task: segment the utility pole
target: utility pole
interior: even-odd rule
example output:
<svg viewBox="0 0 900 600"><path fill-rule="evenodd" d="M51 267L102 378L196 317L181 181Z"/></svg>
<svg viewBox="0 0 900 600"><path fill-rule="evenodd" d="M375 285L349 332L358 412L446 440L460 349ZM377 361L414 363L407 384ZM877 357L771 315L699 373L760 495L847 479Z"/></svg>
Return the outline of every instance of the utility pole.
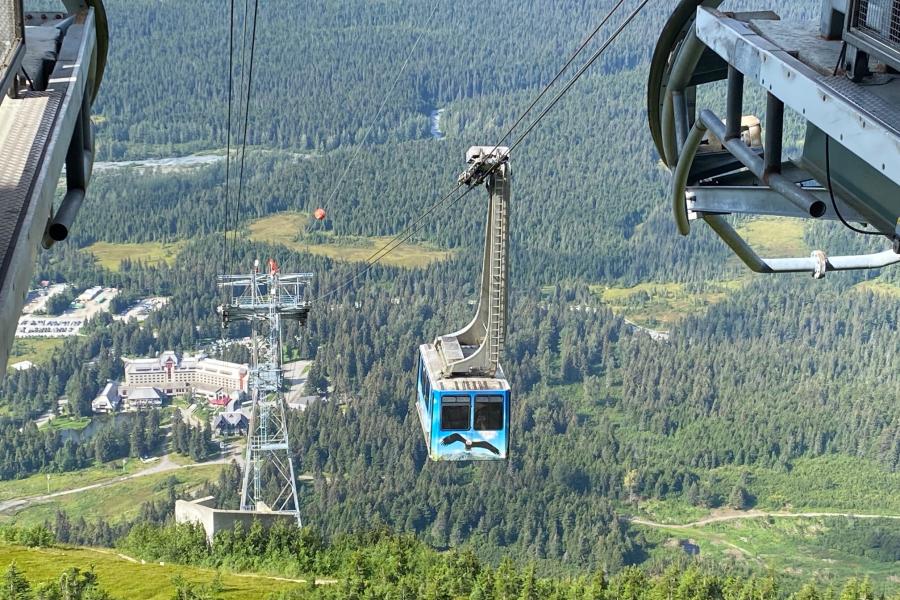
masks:
<svg viewBox="0 0 900 600"><path fill-rule="evenodd" d="M265 272L261 272L259 260L255 260L252 272L247 275L224 275L219 277L219 285L231 291L230 302L219 308L225 326L232 321L248 321L251 325L251 365L248 385L252 403L248 432L240 511L269 511L293 513L296 517L297 525L301 524L295 475L286 420L286 406L283 387L282 352L282 322L293 320L305 325L311 304L303 299L303 291L314 276L310 273L281 273L274 259L268 259ZM264 498L264 476L276 478L278 492L273 498Z"/></svg>

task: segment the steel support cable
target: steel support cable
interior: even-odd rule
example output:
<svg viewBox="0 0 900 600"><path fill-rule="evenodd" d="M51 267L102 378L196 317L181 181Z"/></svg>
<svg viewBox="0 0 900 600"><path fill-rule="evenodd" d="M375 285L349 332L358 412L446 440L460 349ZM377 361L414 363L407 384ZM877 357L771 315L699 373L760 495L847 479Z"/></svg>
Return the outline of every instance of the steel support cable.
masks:
<svg viewBox="0 0 900 600"><path fill-rule="evenodd" d="M491 153L493 153L523 120L575 60L620 7L624 4L625 0L619 0L615 6L609 11L599 24L580 45L552 79L541 91L526 109L516 120L494 147ZM436 205L432 205L426 212L412 223L405 229L396 235L394 239L401 237L411 228L415 226L420 220L432 212ZM336 190L340 187L346 174L349 170L349 164L341 177L335 189ZM449 198L461 185L457 185L454 189L438 202L439 203ZM390 246L394 240L390 240L386 246L379 250L379 252ZM334 192L329 198L325 206L326 209L334 195ZM399 75L395 80L391 88L391 92L399 79ZM358 146L352 160L356 160L355 159L360 147ZM376 252L365 261L366 262L379 253ZM434 13L433 11L429 21L433 18ZM411 56L412 51L406 60ZM368 131L364 139L368 136ZM413 49L419 40L415 43ZM384 103L381 104L383 109ZM374 120L370 127L374 124Z"/></svg>
<svg viewBox="0 0 900 600"><path fill-rule="evenodd" d="M497 149L511 134L544 96L575 60L583 51L588 44L592 41L603 27L625 2L627 0L619 0L610 10L605 16L600 23L581 44L563 66L552 79L540 92L526 109L500 139L489 154L493 154Z"/></svg>
<svg viewBox="0 0 900 600"><path fill-rule="evenodd" d="M471 192L475 187L469 187L461 194L444 206L445 202L463 185L459 184L439 200L431 205L416 221L395 237L384 246L370 256L365 262L365 266L343 282L316 297L314 301L322 300L345 288L369 271L379 262L398 247L407 241L414 235L427 226L427 222L414 227L415 224L420 222L426 217L438 210L446 210Z"/></svg>
<svg viewBox="0 0 900 600"><path fill-rule="evenodd" d="M369 136L375 124L379 119L400 79L404 74L411 59L440 5L440 1L437 0L427 20L423 25L420 33L411 47L405 59L395 77L388 91L385 95L379 107L369 125L362 139L358 142L349 162L348 162L323 206L327 213L331 203L343 185L346 177L356 160L362 148Z"/></svg>
<svg viewBox="0 0 900 600"><path fill-rule="evenodd" d="M618 0L597 26L578 47L567 61L558 71L551 81L545 85L541 91L496 144L492 152L503 143L572 64L626 0ZM348 164L345 168L332 192L323 206L326 211L342 186L346 176L359 154L361 147L365 142L399 81L424 34L424 29L414 43L375 116L371 122L360 144L358 144ZM433 19L439 5L437 2L424 26L427 27Z"/></svg>
<svg viewBox="0 0 900 600"><path fill-rule="evenodd" d="M464 193L451 200L451 196L463 185L459 183L450 192L433 204L408 227L370 257L366 262L366 266L344 282L317 297L316 300L321 300L346 287L368 271L378 262L427 225L423 224L410 231L415 225L438 209L443 211L454 205L471 191L475 186L469 186ZM506 157L526 138L587 70L605 51L651 0L642 0L640 4L634 9L601 46L576 73L563 89L517 139L507 152ZM577 53L566 63L552 82L545 87L540 94L541 97L573 61ZM523 114L517 122L502 139L506 138L527 113L532 110L537 101L536 99ZM482 181L501 165L503 161L499 161L491 168L478 180ZM610 12L604 22L622 5L618 3ZM499 148L501 141L493 147L492 152ZM578 52L587 44L583 43ZM594 31L599 31L602 25Z"/></svg>
<svg viewBox="0 0 900 600"><path fill-rule="evenodd" d="M511 153L531 132L537 125L555 106L580 78L618 37L651 0L642 0L639 4L575 74L572 78L560 92L543 110L519 138L513 144L507 153Z"/></svg>
<svg viewBox="0 0 900 600"><path fill-rule="evenodd" d="M244 0L244 14L241 23L242 32L240 61L236 64L240 72L240 77L238 85L240 93L237 99L236 111L239 116L244 112L244 108L246 97L245 91L246 70L245 68L246 64L245 59L247 43L247 38L249 14L249 0ZM232 256L228 251L228 227L226 226L224 239L226 256ZM232 247L236 242L237 231L232 232ZM241 155L243 151L243 147L239 145L236 154ZM232 263L230 267L226 266L226 272L234 268Z"/></svg>
<svg viewBox="0 0 900 600"><path fill-rule="evenodd" d="M236 228L238 219L241 213L241 206L243 197L244 183L244 176L246 152L247 136L251 98L252 100L252 86L258 15L258 10L259 0L254 0L253 23L250 44L250 54L249 63L247 71L247 88L246 101L244 107L244 114L241 147L241 155L238 179L238 186L235 226ZM236 240L237 232L235 231L232 247L232 264L235 264L236 244Z"/></svg>
<svg viewBox="0 0 900 600"><path fill-rule="evenodd" d="M228 87L226 138L226 154L225 175L224 222L223 250L222 263L222 275L226 274L227 264L227 237L229 218L228 210L230 193L230 186L231 136L233 93L233 77L234 47L233 43L234 33L234 16L235 0L230 0L229 35Z"/></svg>

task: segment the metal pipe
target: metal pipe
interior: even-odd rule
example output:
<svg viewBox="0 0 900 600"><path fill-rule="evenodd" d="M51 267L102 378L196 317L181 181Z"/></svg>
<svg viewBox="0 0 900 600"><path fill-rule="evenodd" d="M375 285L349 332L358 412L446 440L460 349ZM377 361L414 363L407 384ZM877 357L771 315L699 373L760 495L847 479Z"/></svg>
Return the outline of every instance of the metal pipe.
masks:
<svg viewBox="0 0 900 600"><path fill-rule="evenodd" d="M678 152L676 136L676 120L672 94L676 92L683 92L689 82L706 47L696 35L696 28L692 25L684 40L673 64L667 84L661 114L661 121L662 141L665 153L664 160L671 169L678 160Z"/></svg>
<svg viewBox="0 0 900 600"><path fill-rule="evenodd" d="M767 93L767 100L765 138L764 142L765 146L764 156L765 160L765 173L764 182L772 173L781 173L784 113L784 103L771 93Z"/></svg>
<svg viewBox="0 0 900 600"><path fill-rule="evenodd" d="M774 272L765 260L761 258L731 226L724 218L718 215L710 215L708 214L703 217L706 222L745 264L753 271L759 273L769 273Z"/></svg>
<svg viewBox="0 0 900 600"><path fill-rule="evenodd" d="M75 125L66 157L66 169L67 191L59 207L48 224L42 240L42 245L45 249L49 249L56 243L66 239L83 202L93 163L93 156L91 150L92 134L87 97L85 97L79 117Z"/></svg>
<svg viewBox="0 0 900 600"><path fill-rule="evenodd" d="M49 223L42 242L43 248L48 249L56 243L66 239L73 223L82 205L86 192L82 189L69 189L64 198L50 223Z"/></svg>
<svg viewBox="0 0 900 600"><path fill-rule="evenodd" d="M825 214L826 210L825 203L806 191L799 187L779 173L771 173L766 179L765 162L739 139L726 140L726 127L712 111L707 109L701 111L698 122L702 122L717 139L722 140L727 150L755 175L759 180L767 180L769 186L814 218L818 218Z"/></svg>
<svg viewBox="0 0 900 600"><path fill-rule="evenodd" d="M678 230L681 235L687 235L691 232L687 209L685 191L693 162L707 128L699 119L691 129L683 147L673 173L672 198L674 215Z"/></svg>
<svg viewBox="0 0 900 600"><path fill-rule="evenodd" d="M808 218L807 213L792 203L787 201L782 195L767 187L756 185L733 186L727 185L694 185L686 187L686 196L688 200L688 210L700 213L723 214L741 214L764 215L798 218ZM827 189L817 188L806 188L807 192L826 203L826 212L821 219L839 220L831 206ZM866 222L867 218L840 199L836 198L840 214L849 222Z"/></svg>
<svg viewBox="0 0 900 600"><path fill-rule="evenodd" d="M721 215L704 215L704 219L710 226L751 270L758 273L810 272L820 277L826 272L834 271L882 268L900 262L900 255L891 250L869 254L826 257L823 252L815 252L809 257L764 259L760 257L730 225Z"/></svg>
<svg viewBox="0 0 900 600"><path fill-rule="evenodd" d="M686 101L683 92L679 91L672 91L672 97L674 118L675 134L676 138L677 150L680 153L683 149L688 133L689 127Z"/></svg>
<svg viewBox="0 0 900 600"><path fill-rule="evenodd" d="M726 123L727 128L725 140L735 139L741 137L741 123L743 108L743 99L744 75L732 65L728 65L727 94Z"/></svg>

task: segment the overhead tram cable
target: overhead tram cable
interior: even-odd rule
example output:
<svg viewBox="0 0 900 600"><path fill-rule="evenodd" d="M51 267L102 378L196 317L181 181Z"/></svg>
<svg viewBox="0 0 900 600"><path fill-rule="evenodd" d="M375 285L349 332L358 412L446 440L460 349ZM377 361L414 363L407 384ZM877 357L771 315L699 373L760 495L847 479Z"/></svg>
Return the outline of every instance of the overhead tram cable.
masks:
<svg viewBox="0 0 900 600"><path fill-rule="evenodd" d="M240 71L240 80L238 84L240 94L237 99L237 115L243 114L246 96L244 82L246 77L245 60L249 12L249 0L244 0L244 14L241 23L242 33L240 62L234 62L235 53L233 38L230 38L230 56L229 61L230 65L238 67ZM224 253L226 257L226 263L223 274L229 271L234 266L227 263L227 257L230 256L228 249L228 236L231 213L227 212L223 240ZM226 187L229 191L228 196L230 206L230 182L231 176L230 172L231 152L226 155L226 166L227 176ZM233 99L234 73L232 69L229 74L229 88ZM232 244L236 243L236 232L232 232ZM230 136L232 125L232 120L230 117L228 125ZM242 154L243 144L237 150L238 155ZM232 24L235 13L232 13Z"/></svg>
<svg viewBox="0 0 900 600"><path fill-rule="evenodd" d="M379 107L371 121L362 139L358 141L355 149L351 157L337 181L326 201L322 206L323 210L327 213L333 200L342 187L347 175L358 157L374 126L381 116L383 111L391 97L400 79L405 73L411 59L440 6L440 2L436 1L428 18L422 26L420 33L414 42L388 90L385 94Z"/></svg>
<svg viewBox="0 0 900 600"><path fill-rule="evenodd" d="M460 195L452 197L464 184L460 181L446 194L430 206L402 231L391 238L385 246L379 249L364 261L364 265L346 280L317 296L314 301L320 301L347 287L369 271L375 265L425 227L429 222L418 224L436 211L442 212L453 206L479 184L490 176L504 162L501 160L485 171L477 180L469 183L467 189ZM582 76L621 34L646 6L651 0L642 0L637 6L590 57L560 92L504 153L507 158L512 150L518 147ZM573 55L519 117L488 154L493 154L509 136L573 62L617 10L625 3L621 0L610 10L601 23L579 47Z"/></svg>
<svg viewBox="0 0 900 600"><path fill-rule="evenodd" d="M252 97L252 87L257 29L259 0L254 0L252 32L250 38L250 55L247 76L246 99L244 105L244 110L241 145L241 155L238 179L237 205L235 212L235 227L241 211L244 187L244 178L247 138L250 108ZM233 239L231 260L233 265L236 261L236 239ZM236 232L233 237L236 238Z"/></svg>
<svg viewBox="0 0 900 600"><path fill-rule="evenodd" d="M231 136L233 93L234 86L233 82L234 42L234 18L235 0L230 0L229 29L228 87L226 129L226 155L224 191L225 193L223 210L224 214L224 227L222 261L222 274L227 273L227 237L229 220L230 176L231 148Z"/></svg>

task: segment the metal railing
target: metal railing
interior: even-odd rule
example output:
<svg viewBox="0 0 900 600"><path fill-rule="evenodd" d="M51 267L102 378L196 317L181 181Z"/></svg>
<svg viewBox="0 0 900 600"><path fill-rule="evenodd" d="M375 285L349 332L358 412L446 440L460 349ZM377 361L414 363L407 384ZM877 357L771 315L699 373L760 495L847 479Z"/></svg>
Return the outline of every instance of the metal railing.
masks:
<svg viewBox="0 0 900 600"><path fill-rule="evenodd" d="M0 101L9 88L20 63L24 50L24 28L23 21L22 0L0 0Z"/></svg>
<svg viewBox="0 0 900 600"><path fill-rule="evenodd" d="M900 69L900 0L852 0L850 16L847 20L848 28L847 37L849 42L897 69Z"/></svg>

